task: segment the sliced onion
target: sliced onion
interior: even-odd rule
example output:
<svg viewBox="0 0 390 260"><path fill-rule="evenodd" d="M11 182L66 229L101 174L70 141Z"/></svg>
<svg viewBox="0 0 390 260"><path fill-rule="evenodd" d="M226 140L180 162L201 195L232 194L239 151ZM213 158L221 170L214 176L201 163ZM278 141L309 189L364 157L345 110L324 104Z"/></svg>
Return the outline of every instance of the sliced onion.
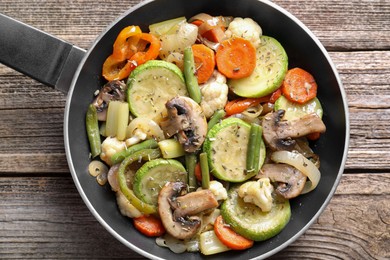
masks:
<svg viewBox="0 0 390 260"><path fill-rule="evenodd" d="M200 20L204 22L208 20L214 18L210 15L205 13L200 13L190 18L188 21L190 23L197 20Z"/></svg>
<svg viewBox="0 0 390 260"><path fill-rule="evenodd" d="M190 46L196 42L198 34L198 27L195 25L187 23L181 23L176 33L174 34L161 35L160 38L161 44L161 48L159 54L160 58L164 60L167 58L170 53L177 52L182 53L186 47Z"/></svg>
<svg viewBox="0 0 390 260"><path fill-rule="evenodd" d="M119 188L118 174L118 170L120 165L119 163L110 167L109 171L108 172L107 178L112 190L116 192L117 191L119 191L120 187Z"/></svg>
<svg viewBox="0 0 390 260"><path fill-rule="evenodd" d="M310 179L306 182L301 194L304 194L309 192L316 188L320 180L321 176L320 172L316 166L312 162L306 158L301 154L296 152L282 151L277 151L271 154L271 159L275 162L288 164L296 168Z"/></svg>
<svg viewBox="0 0 390 260"><path fill-rule="evenodd" d="M94 160L89 163L88 170L91 176L96 177L100 174L102 173L106 173L106 175L108 171L108 167L102 162L98 160Z"/></svg>
<svg viewBox="0 0 390 260"><path fill-rule="evenodd" d="M156 244L161 247L167 247L165 239L162 237L157 237L156 240Z"/></svg>
<svg viewBox="0 0 390 260"><path fill-rule="evenodd" d="M239 114L235 114L230 117L233 117L238 118L243 120L244 121L248 123L255 123L261 125L261 120L257 117L251 117L246 115L242 113L237 113Z"/></svg>
<svg viewBox="0 0 390 260"><path fill-rule="evenodd" d="M185 251L190 252L198 252L200 250L199 247L199 237L197 236L193 238L188 241L187 240L185 244L187 248L187 250Z"/></svg>
<svg viewBox="0 0 390 260"><path fill-rule="evenodd" d="M197 20L203 21L203 22L208 24L208 27L209 25L211 29L215 27L223 27L227 28L232 20L233 20L233 17L231 16L212 16L208 14L204 13L200 13L194 16L189 19L189 23L190 23Z"/></svg>
<svg viewBox="0 0 390 260"><path fill-rule="evenodd" d="M199 35L198 36L198 40L205 45L210 48L214 50L217 50L218 46L219 48L220 43L216 43L209 40Z"/></svg>
<svg viewBox="0 0 390 260"><path fill-rule="evenodd" d="M211 213L207 215L203 215L202 218L200 232L203 232L208 230L208 228L206 227L211 226L211 228L214 224L216 219L220 214L220 209L216 209L211 212Z"/></svg>
<svg viewBox="0 0 390 260"><path fill-rule="evenodd" d="M260 103L259 105L253 106L252 106L248 108L244 111L241 113L250 118L255 118L259 117L262 113L263 109L263 107Z"/></svg>
<svg viewBox="0 0 390 260"><path fill-rule="evenodd" d="M107 182L108 178L107 180L107 172L102 172L96 177L96 181L97 181L99 185L104 186Z"/></svg>
<svg viewBox="0 0 390 260"><path fill-rule="evenodd" d="M173 52L168 55L165 60L171 63L173 63L179 67L183 72L184 68L184 57L183 53L175 52Z"/></svg>
<svg viewBox="0 0 390 260"><path fill-rule="evenodd" d="M175 253L182 253L186 251L187 249L187 247L184 241L178 239L168 234L165 234L164 236L165 244L169 249Z"/></svg>

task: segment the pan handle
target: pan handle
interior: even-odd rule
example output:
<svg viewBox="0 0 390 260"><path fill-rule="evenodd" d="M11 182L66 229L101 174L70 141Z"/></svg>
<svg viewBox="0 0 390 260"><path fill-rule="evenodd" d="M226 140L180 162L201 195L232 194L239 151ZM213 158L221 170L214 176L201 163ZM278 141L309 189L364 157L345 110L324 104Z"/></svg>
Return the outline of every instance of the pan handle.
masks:
<svg viewBox="0 0 390 260"><path fill-rule="evenodd" d="M12 68L44 84L52 87L66 93L68 92L75 72L82 59L85 55L86 51L35 28L0 13L0 62L7 66Z"/></svg>

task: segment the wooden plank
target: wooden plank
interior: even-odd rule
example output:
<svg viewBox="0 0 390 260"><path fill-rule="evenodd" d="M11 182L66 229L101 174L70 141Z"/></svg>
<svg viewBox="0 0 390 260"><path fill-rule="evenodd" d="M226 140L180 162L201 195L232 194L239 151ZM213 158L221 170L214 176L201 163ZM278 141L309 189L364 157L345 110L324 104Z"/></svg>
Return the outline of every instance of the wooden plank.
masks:
<svg viewBox="0 0 390 260"><path fill-rule="evenodd" d="M389 48L390 44L390 2L379 0L354 0L350 1L328 0L315 0L311 1L301 0L296 1L282 0L275 0L274 2L289 11L304 23L320 40L328 50L385 50ZM2 12L75 44L83 48L88 48L95 38L113 21L120 15L139 1L134 0L128 1L107 1L97 4L91 0L73 1L60 6L56 0L50 0L43 2L32 0L27 1L21 0L15 1L5 0L0 2L0 8Z"/></svg>
<svg viewBox="0 0 390 260"><path fill-rule="evenodd" d="M117 241L95 220L86 207L79 196L70 176L63 177L11 178L6 177L0 178L0 232L0 259L31 258L45 258L56 259L66 257L70 259L97 258L143 258L127 248ZM307 232L291 245L274 257L296 259L311 257L319 259L372 259L389 258L390 232L390 174L351 174L343 176L335 195L323 213Z"/></svg>
<svg viewBox="0 0 390 260"><path fill-rule="evenodd" d="M378 0L357 0L345 1L331 0L327 1L319 0L308 1L302 0L295 1L281 0L272 1L285 8L303 22L320 40L325 47L329 50L388 50L390 45L390 32L388 29L390 25L390 2Z"/></svg>

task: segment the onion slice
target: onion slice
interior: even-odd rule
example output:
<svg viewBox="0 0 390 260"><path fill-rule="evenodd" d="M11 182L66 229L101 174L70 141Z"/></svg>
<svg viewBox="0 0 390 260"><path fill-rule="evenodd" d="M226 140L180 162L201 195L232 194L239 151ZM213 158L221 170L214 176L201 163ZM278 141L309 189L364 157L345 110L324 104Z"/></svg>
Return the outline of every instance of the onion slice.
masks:
<svg viewBox="0 0 390 260"><path fill-rule="evenodd" d="M288 164L296 168L310 179L306 182L301 194L307 193L315 189L319 182L321 177L321 173L315 165L301 154L296 152L282 151L277 151L271 154L271 159L275 162Z"/></svg>

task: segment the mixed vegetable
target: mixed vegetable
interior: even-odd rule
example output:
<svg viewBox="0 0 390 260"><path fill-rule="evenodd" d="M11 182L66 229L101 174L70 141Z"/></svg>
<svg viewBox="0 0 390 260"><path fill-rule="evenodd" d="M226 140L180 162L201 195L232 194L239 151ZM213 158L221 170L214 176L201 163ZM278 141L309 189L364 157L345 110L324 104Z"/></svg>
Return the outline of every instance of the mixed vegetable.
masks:
<svg viewBox="0 0 390 260"><path fill-rule="evenodd" d="M119 34L113 45L113 51L103 64L102 73L107 82L97 93L86 114L86 126L92 157L89 170L102 186L108 183L116 195L118 207L122 215L132 218L135 228L144 235L157 238L156 243L177 253L188 251L208 255L230 250L242 250L252 247L255 241L264 241L278 234L287 224L291 216L289 200L315 189L320 180L319 159L309 146L310 142L319 138L326 128L322 120L322 107L317 95L317 85L313 76L302 68L288 68L288 57L282 45L274 38L263 35L260 25L250 18L215 16L202 13L188 19L181 17L149 25L149 32L144 32L136 25L127 26Z"/></svg>

